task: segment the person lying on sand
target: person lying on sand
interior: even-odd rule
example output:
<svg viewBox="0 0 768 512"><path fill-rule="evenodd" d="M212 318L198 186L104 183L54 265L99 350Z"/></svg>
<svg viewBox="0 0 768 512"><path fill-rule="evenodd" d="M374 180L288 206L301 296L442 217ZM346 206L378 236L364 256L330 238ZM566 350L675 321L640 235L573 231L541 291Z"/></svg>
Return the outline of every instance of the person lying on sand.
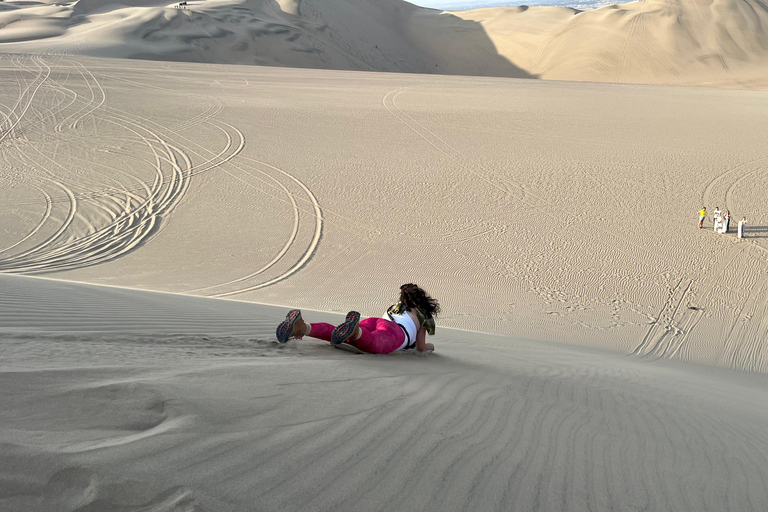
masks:
<svg viewBox="0 0 768 512"><path fill-rule="evenodd" d="M360 321L360 313L351 310L347 315L345 322L335 327L326 323L307 323L303 320L300 310L294 309L287 314L286 319L276 328L276 335L279 343L285 343L290 339L301 339L304 335L338 344L346 342L366 352L382 354L415 348L418 352L434 351L434 344L425 342L426 334L434 335L435 329L434 316L440 312L440 304L416 284L410 283L401 286L398 304L390 306L383 318L370 317Z"/></svg>

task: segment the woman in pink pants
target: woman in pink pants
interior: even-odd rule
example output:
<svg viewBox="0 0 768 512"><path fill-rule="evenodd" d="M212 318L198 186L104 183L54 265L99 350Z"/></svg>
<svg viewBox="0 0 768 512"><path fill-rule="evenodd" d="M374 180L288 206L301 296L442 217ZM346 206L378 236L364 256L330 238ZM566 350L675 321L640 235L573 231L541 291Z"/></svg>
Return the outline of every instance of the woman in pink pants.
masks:
<svg viewBox="0 0 768 512"><path fill-rule="evenodd" d="M331 342L332 344L349 343L366 352L383 354L400 350L415 349L421 352L429 350L434 351L434 344L426 342L426 334L434 335L435 329L434 317L440 310L439 303L415 284L410 283L400 286L400 297L398 303L389 308L386 315L381 318L372 317L361 320L358 312L352 310L348 313L344 323L337 326L325 323L308 323L303 320L300 310L291 310L284 321L277 327L276 335L279 342L284 343L291 339L301 339L304 335Z"/></svg>

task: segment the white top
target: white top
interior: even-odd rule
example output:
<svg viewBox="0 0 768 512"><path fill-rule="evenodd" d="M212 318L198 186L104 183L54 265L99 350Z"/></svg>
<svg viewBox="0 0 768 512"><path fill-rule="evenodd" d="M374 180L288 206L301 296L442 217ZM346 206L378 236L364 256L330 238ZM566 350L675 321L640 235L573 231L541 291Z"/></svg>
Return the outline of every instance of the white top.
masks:
<svg viewBox="0 0 768 512"><path fill-rule="evenodd" d="M407 331L410 338L411 343L415 344L418 329L413 320L410 316L407 311L406 311L399 315L393 314L391 319L386 313L382 318L389 320L393 320ZM404 350L408 345L408 337L404 335L404 342L397 350Z"/></svg>

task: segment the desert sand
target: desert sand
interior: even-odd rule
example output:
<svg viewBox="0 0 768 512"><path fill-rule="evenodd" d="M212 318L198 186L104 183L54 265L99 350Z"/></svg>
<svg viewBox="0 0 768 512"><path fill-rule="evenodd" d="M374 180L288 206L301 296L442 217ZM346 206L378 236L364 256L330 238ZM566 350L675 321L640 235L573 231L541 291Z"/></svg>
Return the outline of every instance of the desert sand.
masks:
<svg viewBox="0 0 768 512"><path fill-rule="evenodd" d="M10 512L99 511L165 512L170 511L357 510L508 510L581 511L594 510L759 511L768 501L767 381L764 374L738 373L668 360L653 363L609 352L439 328L436 354L353 355L310 340L277 344L273 326L283 318L285 308L15 276L0 276L2 423L0 431L0 509ZM304 311L312 320L340 321L341 315Z"/></svg>
<svg viewBox="0 0 768 512"><path fill-rule="evenodd" d="M350 510L761 510L768 501L766 306L765 135L768 125L765 92L151 62L48 55L3 55L0 61L3 105L0 312L2 401L0 509L12 511ZM351 355L310 339L279 346L273 330L290 307L302 307L308 320L338 323L349 308L377 317L394 299L399 283L417 281L441 301L435 354ZM703 204L750 217L748 239L696 229L696 211Z"/></svg>
<svg viewBox="0 0 768 512"><path fill-rule="evenodd" d="M760 29L727 35L718 27L763 17L762 4L743 2L730 11L691 2L666 29L694 39L662 38L658 20L682 4L631 4L582 13L554 7L441 13L396 2L207 2L177 10L171 4L80 2L65 4L0 2L0 489L0 510L12 512L114 512L326 510L761 511L768 507L768 349L768 227L766 149L768 106ZM353 355L313 339L277 344L273 331L290 307L301 307L307 320L338 323L349 309L380 317L403 282L418 282L442 303L433 354ZM749 219L747 238L713 232L710 217L699 231L696 212L703 206ZM693 11L703 16L693 29L686 21Z"/></svg>
<svg viewBox="0 0 768 512"><path fill-rule="evenodd" d="M768 213L763 200L766 185L764 135L768 130L765 92L288 69L269 67L202 65L67 57L2 55L3 122L1 272L249 301L340 313L356 307L365 314L382 314L401 282L419 282L445 305L442 326L611 349L652 358L667 357L751 371L768 370L765 317ZM730 210L734 219L749 218L747 239L695 228L700 206Z"/></svg>
<svg viewBox="0 0 768 512"><path fill-rule="evenodd" d="M47 53L235 64L250 64L312 68L482 76L533 77L544 79L768 89L768 9L761 0L648 0L585 11L562 7L510 7L448 12L423 8L398 0L193 0L180 10L177 3L158 0L80 0L68 2L7 0L0 4L0 43L6 52Z"/></svg>

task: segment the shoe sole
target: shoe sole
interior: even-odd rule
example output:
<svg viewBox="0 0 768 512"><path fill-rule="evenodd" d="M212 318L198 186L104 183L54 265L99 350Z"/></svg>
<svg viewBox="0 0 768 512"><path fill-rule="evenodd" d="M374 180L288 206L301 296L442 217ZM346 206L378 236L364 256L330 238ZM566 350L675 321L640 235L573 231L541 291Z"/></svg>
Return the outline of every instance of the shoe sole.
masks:
<svg viewBox="0 0 768 512"><path fill-rule="evenodd" d="M285 343L289 340L293 327L297 320L301 319L301 314L300 310L292 310L286 315L286 319L278 326L276 330L276 334L277 340L281 343Z"/></svg>
<svg viewBox="0 0 768 512"><path fill-rule="evenodd" d="M333 330L331 338L331 344L337 345L346 341L351 337L359 323L360 317L360 313L355 311L350 311L347 315L344 323L338 326Z"/></svg>

